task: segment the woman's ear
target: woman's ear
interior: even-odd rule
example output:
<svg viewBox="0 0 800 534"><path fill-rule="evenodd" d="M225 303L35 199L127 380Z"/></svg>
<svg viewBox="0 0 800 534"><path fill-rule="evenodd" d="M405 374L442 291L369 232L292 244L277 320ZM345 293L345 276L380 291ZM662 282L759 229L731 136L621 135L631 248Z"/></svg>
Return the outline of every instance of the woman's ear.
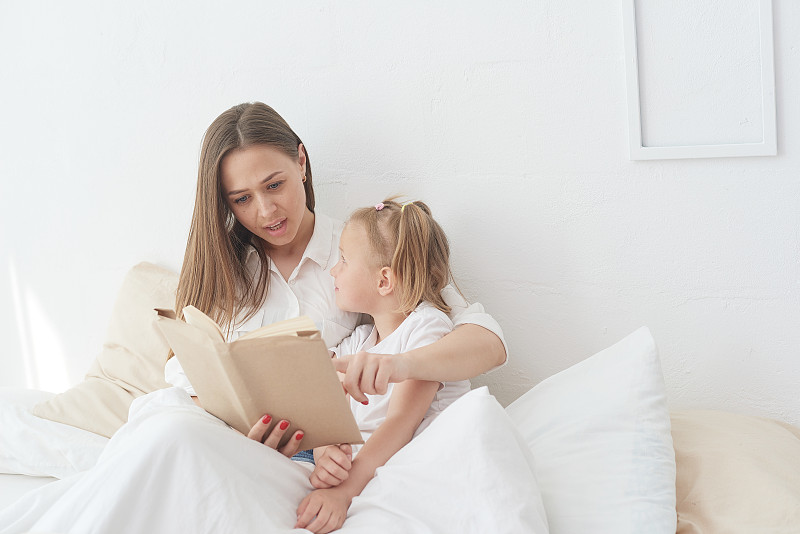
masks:
<svg viewBox="0 0 800 534"><path fill-rule="evenodd" d="M307 159L305 150L304 146L301 142L298 146L298 162L300 166L301 170L301 175L305 177L306 169L306 163Z"/></svg>
<svg viewBox="0 0 800 534"><path fill-rule="evenodd" d="M396 278L395 274L390 267L383 267L380 272L378 286L378 291L381 296L386 296L390 294L394 291L396 284Z"/></svg>

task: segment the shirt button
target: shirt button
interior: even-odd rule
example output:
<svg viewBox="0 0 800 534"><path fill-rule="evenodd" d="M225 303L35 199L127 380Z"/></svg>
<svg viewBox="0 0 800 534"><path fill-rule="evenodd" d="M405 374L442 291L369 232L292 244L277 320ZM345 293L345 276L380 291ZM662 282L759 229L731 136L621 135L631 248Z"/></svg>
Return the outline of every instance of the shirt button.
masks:
<svg viewBox="0 0 800 534"><path fill-rule="evenodd" d="M288 281L289 285L294 286L296 283L296 279L292 279Z"/></svg>

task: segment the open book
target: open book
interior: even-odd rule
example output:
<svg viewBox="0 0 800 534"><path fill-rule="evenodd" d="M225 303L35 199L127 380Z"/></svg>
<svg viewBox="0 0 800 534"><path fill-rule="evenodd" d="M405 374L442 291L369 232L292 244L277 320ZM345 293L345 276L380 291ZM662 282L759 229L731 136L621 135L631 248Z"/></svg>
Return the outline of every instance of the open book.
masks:
<svg viewBox="0 0 800 534"><path fill-rule="evenodd" d="M157 309L159 319L157 324L165 336L193 387L203 408L245 435L265 413L273 416L272 426L283 418L291 423L280 444L284 445L296 430L301 429L306 433L300 447L307 449L329 444L348 443L364 443L337 375L330 361L330 355L313 322L307 315L261 327L228 344L219 326L209 317L191 305L183 309L185 322L177 319L174 310Z"/></svg>

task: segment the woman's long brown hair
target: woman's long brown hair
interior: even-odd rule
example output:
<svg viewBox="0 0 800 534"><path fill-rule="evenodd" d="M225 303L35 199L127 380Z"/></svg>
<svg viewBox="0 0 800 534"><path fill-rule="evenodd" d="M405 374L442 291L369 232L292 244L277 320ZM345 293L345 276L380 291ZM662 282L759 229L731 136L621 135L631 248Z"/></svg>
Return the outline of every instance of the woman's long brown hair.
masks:
<svg viewBox="0 0 800 534"><path fill-rule="evenodd" d="M232 150L261 144L277 149L296 160L299 156L298 147L302 142L282 117L270 107L260 102L237 105L226 111L214 120L205 133L200 156L195 204L176 296L176 313L181 317L184 306L193 305L217 322L224 332L231 332L235 321L243 321L253 316L267 297L269 286L269 261L263 241L250 232L235 219L225 200L220 178L222 159ZM313 213L315 205L310 160L306 151L305 184L306 205ZM254 247L260 259L258 273L248 272L245 263L250 245Z"/></svg>

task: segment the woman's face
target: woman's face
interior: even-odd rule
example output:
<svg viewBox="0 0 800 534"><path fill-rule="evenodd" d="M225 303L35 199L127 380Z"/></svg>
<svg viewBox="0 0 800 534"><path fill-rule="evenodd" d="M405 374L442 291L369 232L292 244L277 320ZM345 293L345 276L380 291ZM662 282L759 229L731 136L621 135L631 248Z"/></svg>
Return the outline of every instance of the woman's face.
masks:
<svg viewBox="0 0 800 534"><path fill-rule="evenodd" d="M306 161L303 146L299 146L299 157L295 159L268 145L256 145L245 148L232 150L221 161L221 182L223 193L234 216L245 228L265 241L273 251L292 245L306 245L313 232L313 216L306 206L306 199L303 183Z"/></svg>

